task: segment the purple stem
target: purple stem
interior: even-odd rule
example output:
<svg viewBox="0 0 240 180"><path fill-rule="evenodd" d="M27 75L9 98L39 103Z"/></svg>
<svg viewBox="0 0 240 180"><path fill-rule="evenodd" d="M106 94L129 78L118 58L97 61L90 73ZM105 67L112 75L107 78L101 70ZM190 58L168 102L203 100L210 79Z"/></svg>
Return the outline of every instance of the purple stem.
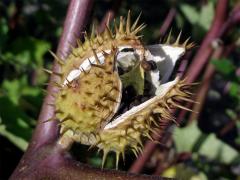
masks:
<svg viewBox="0 0 240 180"><path fill-rule="evenodd" d="M54 97L50 94L54 94L57 90L55 86L48 85L47 91L48 95L45 97L39 117L37 125L32 137L30 144L26 152L23 156L19 164L14 173L18 174L17 173L25 163L25 159L29 159L33 152L34 152L41 147L46 144L50 144L56 142L58 135L58 127L56 121L44 122L54 117L54 107L48 104L54 103ZM88 16L90 12L92 5L93 0L71 0L68 9L68 13L64 23L64 27L59 44L57 51L58 56L63 59L69 54L70 50L70 43L75 46L76 42L76 36L79 36L81 31L83 30ZM59 71L59 65L54 61L53 69L54 73ZM58 80L58 76L52 75L49 81L50 83Z"/></svg>
<svg viewBox="0 0 240 180"><path fill-rule="evenodd" d="M76 45L76 38L80 36L81 31L83 31L85 27L86 21L91 9L92 4L93 0L71 0L68 9L68 13L66 19L64 23L64 27L57 50L57 54L61 59L65 60L69 53L71 49L70 44L74 46ZM37 148L42 145L48 143L54 142L58 136L58 129L56 121L52 121L44 123L46 121L54 117L54 107L48 104L54 103L54 97L50 94L54 94L57 92L57 88L53 86L49 85L47 89L48 94L45 98L42 107L39 117L37 126L32 138L31 144L31 148ZM53 67L53 72L59 72L59 66L55 61ZM55 75L50 76L50 82L56 82L59 78Z"/></svg>
<svg viewBox="0 0 240 180"><path fill-rule="evenodd" d="M171 8L168 13L167 16L163 22L163 23L160 29L160 37L163 37L169 29L169 28L173 21L176 15L176 10L175 8Z"/></svg>

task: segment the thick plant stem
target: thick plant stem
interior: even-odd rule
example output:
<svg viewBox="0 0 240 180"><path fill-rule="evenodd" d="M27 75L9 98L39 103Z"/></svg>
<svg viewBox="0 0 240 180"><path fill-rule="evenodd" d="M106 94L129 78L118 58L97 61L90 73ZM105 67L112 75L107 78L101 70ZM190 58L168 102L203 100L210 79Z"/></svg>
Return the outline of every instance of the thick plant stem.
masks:
<svg viewBox="0 0 240 180"><path fill-rule="evenodd" d="M187 71L186 76L188 77L187 82L191 83L192 82L197 78L201 70L207 62L213 51L212 44L212 43L215 39L219 38L219 34L220 30L223 25L226 18L227 12L227 8L228 0L219 0L216 9L216 11L214 20L210 29L203 41L197 53L193 59L193 61Z"/></svg>
<svg viewBox="0 0 240 180"><path fill-rule="evenodd" d="M48 94L45 98L42 107L39 117L38 121L37 126L34 132L29 146L27 150L13 174L12 179L17 178L22 168L26 166L26 163L31 165L31 163L26 161L31 160L32 153L37 151L37 149L44 145L53 143L57 140L58 136L58 130L57 121L51 121L44 123L46 121L54 117L54 108L48 104L54 103L54 97L50 94L55 94L56 88L50 85L49 85L47 89ZM66 19L64 23L64 27L59 44L57 51L58 56L63 59L69 53L70 49L70 44L76 44L76 38L84 28L88 15L91 9L92 4L92 0L71 0L69 5L68 12ZM58 73L59 69L56 61L53 66L53 71ZM58 77L52 75L50 78L50 82L56 81Z"/></svg>
<svg viewBox="0 0 240 180"><path fill-rule="evenodd" d="M84 29L87 18L92 5L92 0L82 0L80 1L76 0L72 0L69 5L68 12L64 25L63 33L62 33L58 48L57 49L57 54L61 59L65 59L65 58L69 53L71 49L70 44L74 46L76 43L76 39ZM54 97L50 94L55 94L58 88L49 85L47 89L48 94L45 98L42 107L39 117L37 127L33 135L32 141L35 141L34 146L38 147L43 144L51 142L56 140L58 132L57 121L51 121L46 123L42 123L49 119L54 118L54 108L48 104L54 103ZM59 66L55 61L53 67L53 72L59 72ZM57 76L51 75L49 84L58 80Z"/></svg>
<svg viewBox="0 0 240 180"><path fill-rule="evenodd" d="M201 86L197 94L196 101L200 103L194 105L193 108L193 110L197 112L201 112L202 109L206 98L207 92L209 88L211 81L215 72L215 69L213 64L208 64L208 65L204 74L203 80L202 81ZM217 59L221 57L223 50L222 46L221 48L220 46L219 48L215 50L213 54L211 59ZM188 122L189 123L195 119L198 119L199 114L193 113L192 112Z"/></svg>
<svg viewBox="0 0 240 180"><path fill-rule="evenodd" d="M177 12L176 10L177 9L173 7L173 8L170 9L164 21L163 22L159 32L160 32L160 37L161 37L165 36L175 17Z"/></svg>

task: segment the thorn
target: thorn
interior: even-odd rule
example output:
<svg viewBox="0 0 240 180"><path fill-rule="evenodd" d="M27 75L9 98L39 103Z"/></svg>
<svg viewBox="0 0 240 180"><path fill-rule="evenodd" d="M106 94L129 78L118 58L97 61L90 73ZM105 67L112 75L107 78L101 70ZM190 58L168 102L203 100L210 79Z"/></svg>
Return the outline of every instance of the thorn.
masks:
<svg viewBox="0 0 240 180"><path fill-rule="evenodd" d="M159 127L159 125L156 121L151 115L150 117L150 121L154 123L153 124L157 127Z"/></svg>
<svg viewBox="0 0 240 180"><path fill-rule="evenodd" d="M105 26L106 24L106 27L109 27L110 20L111 14L109 11L107 19Z"/></svg>
<svg viewBox="0 0 240 180"><path fill-rule="evenodd" d="M54 72L50 70L43 68L43 71L47 72L48 74L52 74L62 77L62 74L60 73Z"/></svg>
<svg viewBox="0 0 240 180"><path fill-rule="evenodd" d="M181 30L174 44L172 45L179 46L180 45L179 42L180 44L180 39L182 32Z"/></svg>
<svg viewBox="0 0 240 180"><path fill-rule="evenodd" d="M72 116L68 114L67 116L60 120L61 123L69 120L75 122L77 121L75 120L74 120ZM79 121L78 123L80 123Z"/></svg>
<svg viewBox="0 0 240 180"><path fill-rule="evenodd" d="M78 57L78 54L75 53L73 49L72 49L71 53L74 57Z"/></svg>
<svg viewBox="0 0 240 180"><path fill-rule="evenodd" d="M43 123L45 123L56 120L55 117L51 117L53 118L50 118L42 122Z"/></svg>
<svg viewBox="0 0 240 180"><path fill-rule="evenodd" d="M146 27L146 25L144 24L142 24L138 27L133 31L132 30L132 34L136 35L134 34L136 34Z"/></svg>
<svg viewBox="0 0 240 180"><path fill-rule="evenodd" d="M200 102L195 101L188 98L183 97L181 96L176 97L181 100L182 100L193 103L198 104L200 104Z"/></svg>
<svg viewBox="0 0 240 180"><path fill-rule="evenodd" d="M134 154L136 157L137 159L138 156L137 151L133 148L131 149Z"/></svg>
<svg viewBox="0 0 240 180"><path fill-rule="evenodd" d="M56 72L52 72L53 74L58 76L61 77L62 77L63 74L61 73Z"/></svg>
<svg viewBox="0 0 240 180"><path fill-rule="evenodd" d="M169 45L171 42L170 43L171 39L172 30L171 28L166 41L166 42L164 43Z"/></svg>
<svg viewBox="0 0 240 180"><path fill-rule="evenodd" d="M63 88L62 85L56 82L52 82L54 86L55 86L59 88Z"/></svg>
<svg viewBox="0 0 240 180"><path fill-rule="evenodd" d="M94 39L95 35L95 30L96 32L95 27L95 23L92 24L91 36L90 34L90 39Z"/></svg>
<svg viewBox="0 0 240 180"><path fill-rule="evenodd" d="M190 37L186 39L182 45L186 48L190 39Z"/></svg>
<svg viewBox="0 0 240 180"><path fill-rule="evenodd" d="M140 138L136 138L136 140L141 147L143 148L144 147L142 142Z"/></svg>
<svg viewBox="0 0 240 180"><path fill-rule="evenodd" d="M136 27L141 16L142 12L141 11L134 23L131 28L131 31L134 31Z"/></svg>
<svg viewBox="0 0 240 180"><path fill-rule="evenodd" d="M101 64L96 52L94 48L93 50L92 48L93 54L98 65L100 65Z"/></svg>
<svg viewBox="0 0 240 180"><path fill-rule="evenodd" d="M126 33L129 34L130 34L131 18L130 15L130 11L129 9L128 13L126 25Z"/></svg>
<svg viewBox="0 0 240 180"><path fill-rule="evenodd" d="M108 100L116 103L120 103L118 101L113 98L109 96L105 96L104 99L104 100Z"/></svg>
<svg viewBox="0 0 240 180"><path fill-rule="evenodd" d="M106 36L110 39L113 39L112 33L108 26L106 25L105 32Z"/></svg>
<svg viewBox="0 0 240 180"><path fill-rule="evenodd" d="M105 66L96 64L91 64L91 66L96 67L101 69L105 69Z"/></svg>
<svg viewBox="0 0 240 180"><path fill-rule="evenodd" d="M180 126L179 121L178 123L176 119L177 118L172 117L171 121L172 120L179 128Z"/></svg>
<svg viewBox="0 0 240 180"><path fill-rule="evenodd" d="M103 169L106 159L107 155L109 151L108 149L103 149L103 154L102 165L102 169Z"/></svg>
<svg viewBox="0 0 240 180"><path fill-rule="evenodd" d="M89 42L90 47L91 46L91 42L88 36L86 31L85 30L84 35L85 42Z"/></svg>
<svg viewBox="0 0 240 180"><path fill-rule="evenodd" d="M142 154L143 153L143 149L141 147L137 147L139 152Z"/></svg>
<svg viewBox="0 0 240 180"><path fill-rule="evenodd" d="M119 32L117 26L115 18L114 20L114 24L115 34L118 34Z"/></svg>
<svg viewBox="0 0 240 180"><path fill-rule="evenodd" d="M181 91L183 92L188 96L190 96L191 97L196 95L196 93L192 93L188 91L184 90L186 91Z"/></svg>
<svg viewBox="0 0 240 180"><path fill-rule="evenodd" d="M103 49L102 53L105 59L106 58L111 54L109 54L105 51Z"/></svg>
<svg viewBox="0 0 240 180"><path fill-rule="evenodd" d="M50 50L49 51L50 53L54 58L60 65L64 65L65 63L62 59L58 57L55 53Z"/></svg>
<svg viewBox="0 0 240 180"><path fill-rule="evenodd" d="M103 43L103 42L100 41L100 37L102 39L101 35L98 35L96 39L97 39L97 43L100 45L104 44Z"/></svg>
<svg viewBox="0 0 240 180"><path fill-rule="evenodd" d="M109 93L113 91L114 90L118 92L120 92L120 91L117 86L112 86L112 87L109 92Z"/></svg>
<svg viewBox="0 0 240 180"><path fill-rule="evenodd" d="M44 71L49 74L52 74L53 72L51 70L43 68L43 72Z"/></svg>
<svg viewBox="0 0 240 180"><path fill-rule="evenodd" d="M120 154L118 150L116 153L116 170L118 170L119 158Z"/></svg>
<svg viewBox="0 0 240 180"><path fill-rule="evenodd" d="M96 108L94 108L96 107L92 105L88 105L87 109L88 108L91 110L100 112L100 110Z"/></svg>
<svg viewBox="0 0 240 180"><path fill-rule="evenodd" d="M192 83L184 85L182 86L188 86L186 87L190 86L194 86L199 85L202 83L200 82L194 82L196 83Z"/></svg>
<svg viewBox="0 0 240 180"><path fill-rule="evenodd" d="M156 128L149 128L149 131L156 135L159 135L159 133Z"/></svg>
<svg viewBox="0 0 240 180"><path fill-rule="evenodd" d="M184 110L196 113L199 113L192 110L181 105L176 103L173 103L173 105L181 109L185 109Z"/></svg>
<svg viewBox="0 0 240 180"><path fill-rule="evenodd" d="M166 145L156 140L153 140L153 143L158 144L164 147L166 147Z"/></svg>
<svg viewBox="0 0 240 180"><path fill-rule="evenodd" d="M124 33L124 28L123 30L124 24L124 20L122 16L120 16L120 20L119 29L119 33L122 34Z"/></svg>
<svg viewBox="0 0 240 180"><path fill-rule="evenodd" d="M137 39L139 39L143 37L143 35L140 35L136 36Z"/></svg>
<svg viewBox="0 0 240 180"><path fill-rule="evenodd" d="M196 44L192 42L193 43L191 43L186 46L187 50L192 48L196 46Z"/></svg>
<svg viewBox="0 0 240 180"><path fill-rule="evenodd" d="M168 104L164 101L163 100L162 104L160 103L159 105L161 109L162 105L165 106L162 108L167 108L168 111L170 111L170 108Z"/></svg>
<svg viewBox="0 0 240 180"><path fill-rule="evenodd" d="M152 141L154 141L154 140L150 135L149 133L145 133L144 135Z"/></svg>
<svg viewBox="0 0 240 180"><path fill-rule="evenodd" d="M77 46L80 47L82 46L82 43L80 39L77 39Z"/></svg>
<svg viewBox="0 0 240 180"><path fill-rule="evenodd" d="M67 78L65 79L67 82L67 84L66 84L68 88L71 88L71 83Z"/></svg>

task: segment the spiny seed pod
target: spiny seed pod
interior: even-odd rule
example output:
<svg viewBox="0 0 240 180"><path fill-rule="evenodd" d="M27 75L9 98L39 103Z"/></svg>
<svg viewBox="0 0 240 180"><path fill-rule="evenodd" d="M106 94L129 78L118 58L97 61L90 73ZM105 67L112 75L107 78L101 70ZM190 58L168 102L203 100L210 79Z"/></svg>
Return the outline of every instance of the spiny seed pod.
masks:
<svg viewBox="0 0 240 180"><path fill-rule="evenodd" d="M180 39L180 33L175 43L171 44L169 35L165 44L161 44L150 46L144 46L140 40L140 36L136 35L146 26L142 24L137 26L139 18L131 25L129 11L126 22L121 16L119 26L114 22L115 31L110 30L108 24L104 33L88 37L86 32L84 44L78 40L78 47L72 49L72 53L63 61L53 54L61 67L61 73L57 73L61 78L60 82L55 83L59 88L55 103L56 113L56 117L60 124L61 139L67 139L98 148L103 151L103 158L102 165L103 167L108 152L112 151L116 153L116 166L117 168L120 154L124 157L125 151L129 149L137 156L141 151L143 146L142 139L147 138L152 139L151 133L156 131L167 121L174 120L170 112L172 108L178 107L189 110L178 103L180 101L187 101L191 102L189 89L192 84L188 84L176 77L173 81L166 83L171 73L176 62L193 44L186 41L182 44L179 43ZM132 85L139 95L147 94L150 99L125 111L121 110L125 102L122 102L122 91ZM148 84L150 84L151 91L144 92ZM122 70L120 77L118 70Z"/></svg>
<svg viewBox="0 0 240 180"><path fill-rule="evenodd" d="M104 52L102 53L104 57L105 61L102 65L97 56L95 57L96 63L89 62L91 67L87 72L82 70L78 78L64 84L60 92L57 96L56 101L56 115L59 120L61 124L61 131L62 133L68 130L72 131L76 134L80 133L84 133L89 134L93 132L97 132L101 130L111 119L118 109L121 99L121 82L119 77L117 71L115 64L115 57L117 53L117 49L113 48L109 54ZM80 141L85 144L89 144L89 141ZM95 54L94 49L93 52Z"/></svg>

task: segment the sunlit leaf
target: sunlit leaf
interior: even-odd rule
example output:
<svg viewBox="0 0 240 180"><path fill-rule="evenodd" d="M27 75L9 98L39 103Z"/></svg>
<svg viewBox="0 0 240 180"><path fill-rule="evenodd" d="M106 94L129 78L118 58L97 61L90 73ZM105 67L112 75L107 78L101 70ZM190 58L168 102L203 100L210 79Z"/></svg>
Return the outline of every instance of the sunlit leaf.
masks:
<svg viewBox="0 0 240 180"><path fill-rule="evenodd" d="M28 141L27 141L20 136L17 136L9 131L7 131L6 126L1 124L0 125L0 135L4 136L5 137L20 149L23 151L25 151L28 145Z"/></svg>
<svg viewBox="0 0 240 180"><path fill-rule="evenodd" d="M196 170L183 164L176 164L178 165L171 166L164 171L164 172L160 175L164 177L173 178L191 180L206 180L208 179L206 175L202 172L196 172Z"/></svg>
<svg viewBox="0 0 240 180"><path fill-rule="evenodd" d="M205 30L206 32L209 29L212 23L212 22L214 15L214 6L213 2L208 2L207 4L202 6L200 13L199 19L198 22L199 26Z"/></svg>
<svg viewBox="0 0 240 180"><path fill-rule="evenodd" d="M232 162L239 157L239 153L234 149L225 143L218 139L216 137L213 133L209 134L205 134L201 132L197 126L195 121L192 123L184 128L176 128L173 134L174 134L174 141L176 145L176 148L178 153L185 152L192 152L196 153L200 155L204 155L210 159L218 161L222 163L226 163L227 164Z"/></svg>
<svg viewBox="0 0 240 180"><path fill-rule="evenodd" d="M180 4L180 9L183 13L187 19L191 24L193 24L197 23L197 22L199 19L199 13L195 7L187 4L182 4L181 6Z"/></svg>
<svg viewBox="0 0 240 180"><path fill-rule="evenodd" d="M132 70L127 73L123 74L125 75L120 76L121 79L124 87L131 86L129 85L133 86L136 91L138 95L142 95L144 90L144 74L142 69L140 65L141 64L139 64L134 67L133 68Z"/></svg>
<svg viewBox="0 0 240 180"><path fill-rule="evenodd" d="M26 147L27 143L31 136L32 130L32 128L29 123L32 119L28 116L17 106L7 97L2 96L4 97L0 97L0 116L1 120L0 125L0 134L4 136L21 149L24 150Z"/></svg>

